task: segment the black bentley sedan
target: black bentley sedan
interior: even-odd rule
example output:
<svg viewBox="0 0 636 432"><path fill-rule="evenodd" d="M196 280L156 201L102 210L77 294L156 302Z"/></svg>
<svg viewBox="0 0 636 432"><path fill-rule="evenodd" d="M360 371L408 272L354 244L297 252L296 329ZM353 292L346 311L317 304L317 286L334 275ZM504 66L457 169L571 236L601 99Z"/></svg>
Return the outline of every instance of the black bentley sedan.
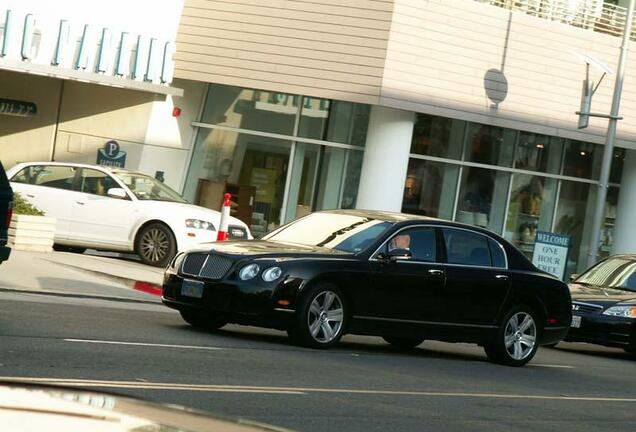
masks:
<svg viewBox="0 0 636 432"><path fill-rule="evenodd" d="M176 256L166 271L163 288L163 303L178 310L186 322L202 328L217 329L230 322L286 330L293 341L309 347L326 348L336 344L344 333L381 336L389 343L401 348L415 347L427 339L455 342L470 342L482 345L491 361L519 367L531 360L540 344L555 344L565 336L571 321L571 300L567 285L538 269L507 241L487 230L446 221L410 215L371 211L341 210L314 213L283 226L259 240L207 244Z"/></svg>
<svg viewBox="0 0 636 432"><path fill-rule="evenodd" d="M600 262L579 276L575 277L570 285L573 313L572 326L566 340L578 342L585 342L612 347L622 348L636 356L636 255L616 255Z"/></svg>

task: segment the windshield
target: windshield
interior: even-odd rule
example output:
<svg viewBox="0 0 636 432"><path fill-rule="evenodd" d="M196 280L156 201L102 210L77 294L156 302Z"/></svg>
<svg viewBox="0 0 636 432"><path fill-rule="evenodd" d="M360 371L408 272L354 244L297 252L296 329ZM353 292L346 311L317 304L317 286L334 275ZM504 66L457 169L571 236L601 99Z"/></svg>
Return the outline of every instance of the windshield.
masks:
<svg viewBox="0 0 636 432"><path fill-rule="evenodd" d="M636 260L620 257L616 257L605 260L576 279L576 283L636 291Z"/></svg>
<svg viewBox="0 0 636 432"><path fill-rule="evenodd" d="M387 230L392 224L386 221L376 219L344 214L322 213L315 213L294 222L264 237L264 239L286 243L292 243L313 246L319 246L346 252L358 252L363 250L373 243L375 239Z"/></svg>
<svg viewBox="0 0 636 432"><path fill-rule="evenodd" d="M121 171L114 171L115 176L123 182L139 200L147 200L164 201L185 203L188 202L176 192L164 184L149 176L141 174Z"/></svg>

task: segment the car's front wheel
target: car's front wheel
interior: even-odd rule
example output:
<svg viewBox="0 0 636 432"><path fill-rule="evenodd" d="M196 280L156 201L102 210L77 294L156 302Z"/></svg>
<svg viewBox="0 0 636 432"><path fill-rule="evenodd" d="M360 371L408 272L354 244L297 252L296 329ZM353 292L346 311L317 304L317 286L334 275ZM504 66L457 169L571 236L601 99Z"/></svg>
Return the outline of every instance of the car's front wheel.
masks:
<svg viewBox="0 0 636 432"><path fill-rule="evenodd" d="M347 315L346 303L340 290L332 284L321 284L316 286L303 296L299 303L294 321L288 330L289 337L294 343L313 348L328 348L336 344L344 333Z"/></svg>
<svg viewBox="0 0 636 432"><path fill-rule="evenodd" d="M519 306L511 310L504 318L501 325L498 330L494 340L484 346L485 351L489 359L497 363L512 366L522 366L529 362L534 356L538 348L538 340L540 331L536 314L533 309L527 306Z"/></svg>
<svg viewBox="0 0 636 432"><path fill-rule="evenodd" d="M386 336L382 338L390 344L395 347L401 349L410 349L414 348L424 342L425 338L412 338L400 337Z"/></svg>
<svg viewBox="0 0 636 432"><path fill-rule="evenodd" d="M166 267L177 253L176 241L171 231L166 225L157 222L146 225L142 228L137 237L135 249L143 263L157 267Z"/></svg>
<svg viewBox="0 0 636 432"><path fill-rule="evenodd" d="M219 329L227 324L227 322L222 320L198 311L181 310L180 313L183 319L189 324L195 327L211 331Z"/></svg>

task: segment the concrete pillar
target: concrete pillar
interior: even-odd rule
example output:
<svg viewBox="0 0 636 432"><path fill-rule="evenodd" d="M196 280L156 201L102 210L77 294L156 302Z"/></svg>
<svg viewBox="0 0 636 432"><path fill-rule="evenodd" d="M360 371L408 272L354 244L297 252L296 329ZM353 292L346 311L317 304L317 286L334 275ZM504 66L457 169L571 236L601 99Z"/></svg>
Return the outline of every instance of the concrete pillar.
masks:
<svg viewBox="0 0 636 432"><path fill-rule="evenodd" d="M371 110L367 138L362 167L356 207L360 209L382 210L400 212L402 205L404 188L407 172L415 117L415 113L385 107L373 106Z"/></svg>
<svg viewBox="0 0 636 432"><path fill-rule="evenodd" d="M636 150L627 150L624 163L616 217L616 223L613 235L614 240L612 253L636 253L636 228L634 225L634 216L636 213Z"/></svg>

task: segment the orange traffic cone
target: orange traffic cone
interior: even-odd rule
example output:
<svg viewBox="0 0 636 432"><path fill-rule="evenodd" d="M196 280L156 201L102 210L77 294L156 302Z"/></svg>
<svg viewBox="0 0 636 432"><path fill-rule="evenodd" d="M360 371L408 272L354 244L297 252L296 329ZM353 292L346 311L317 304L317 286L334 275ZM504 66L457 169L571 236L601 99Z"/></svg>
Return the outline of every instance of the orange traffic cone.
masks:
<svg viewBox="0 0 636 432"><path fill-rule="evenodd" d="M228 240L228 226L230 215L230 201L232 196L229 192L224 195L224 202L222 207L221 214L220 224L217 236L217 241L224 241Z"/></svg>

